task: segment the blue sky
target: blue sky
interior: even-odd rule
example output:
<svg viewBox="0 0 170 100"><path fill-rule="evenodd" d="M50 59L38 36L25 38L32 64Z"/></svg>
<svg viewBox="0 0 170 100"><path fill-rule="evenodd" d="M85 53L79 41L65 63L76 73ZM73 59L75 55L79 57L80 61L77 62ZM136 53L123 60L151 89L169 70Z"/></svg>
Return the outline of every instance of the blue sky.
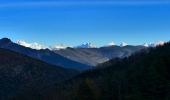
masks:
<svg viewBox="0 0 170 100"><path fill-rule="evenodd" d="M52 45L56 44L61 43L69 45L78 45L85 42L91 42L99 46L106 44L112 41L119 45L123 41L129 44L142 44L147 41L148 43L162 40L163 41L170 41L170 1L168 0L112 0L107 1L105 0L86 0L82 1L74 0L37 0L4 0L0 2L0 38L5 37L10 37L13 41L20 40L24 40L28 42L36 42L47 45Z"/></svg>

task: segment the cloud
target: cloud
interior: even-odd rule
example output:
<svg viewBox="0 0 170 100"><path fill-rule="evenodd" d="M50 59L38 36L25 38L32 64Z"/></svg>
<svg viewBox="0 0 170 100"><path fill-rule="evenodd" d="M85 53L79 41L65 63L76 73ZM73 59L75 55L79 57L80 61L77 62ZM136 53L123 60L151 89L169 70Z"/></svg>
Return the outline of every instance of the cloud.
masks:
<svg viewBox="0 0 170 100"><path fill-rule="evenodd" d="M170 4L170 1L64 1L66 2L62 1L64 2L60 1L35 1L31 2L23 2L3 3L0 4L0 8L18 8L22 7L20 8L24 7L22 8L29 7L60 7L75 6L95 6L110 5L155 5L166 4Z"/></svg>

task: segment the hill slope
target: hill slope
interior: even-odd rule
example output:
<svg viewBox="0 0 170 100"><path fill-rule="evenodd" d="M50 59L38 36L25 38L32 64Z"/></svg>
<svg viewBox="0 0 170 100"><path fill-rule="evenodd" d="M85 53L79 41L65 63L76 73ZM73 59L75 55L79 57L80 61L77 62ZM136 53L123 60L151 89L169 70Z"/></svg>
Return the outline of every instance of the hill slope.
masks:
<svg viewBox="0 0 170 100"><path fill-rule="evenodd" d="M49 87L46 91L44 95L40 95L45 100L101 100L170 100L170 51L170 43L168 43L163 46L162 46L155 48L151 48L150 50L144 51L140 53L135 54L127 58L121 59L114 59L105 64L99 68L95 70L88 71L78 76L71 80L65 82L61 84L57 84L54 86ZM33 100L31 95L26 94L28 93L24 93L21 95L16 96L16 100L30 100L29 97Z"/></svg>
<svg viewBox="0 0 170 100"><path fill-rule="evenodd" d="M12 51L5 49L0 49L0 100L7 100L11 98L12 96L22 92L27 89L34 91L39 91L45 87L46 87L55 83L61 82L74 76L79 72L72 70L68 69L64 69L64 68L48 64L39 60L34 59Z"/></svg>
<svg viewBox="0 0 170 100"><path fill-rule="evenodd" d="M128 45L123 47L117 46L112 46L97 48L70 48L58 50L55 50L54 52L69 59L85 64L92 66L96 66L97 65L105 62L111 60L109 59L118 58L122 58L127 57L136 52L138 52L143 49L147 47L141 46L132 46Z"/></svg>
<svg viewBox="0 0 170 100"><path fill-rule="evenodd" d="M69 59L55 53L47 49L45 50L37 50L25 47L12 42L11 40L7 38L2 38L4 39L0 39L0 48L3 48L11 50L25 55L41 60L54 65L60 66L66 68L71 68L81 70L88 69L92 67L84 64L82 64L80 63Z"/></svg>

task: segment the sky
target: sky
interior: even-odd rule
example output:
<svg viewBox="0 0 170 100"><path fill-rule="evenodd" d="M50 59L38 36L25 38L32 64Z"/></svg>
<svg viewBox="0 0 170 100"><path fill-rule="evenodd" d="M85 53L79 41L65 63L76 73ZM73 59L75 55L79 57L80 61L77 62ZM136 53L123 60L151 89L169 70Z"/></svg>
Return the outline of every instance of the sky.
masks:
<svg viewBox="0 0 170 100"><path fill-rule="evenodd" d="M88 42L92 42L98 46L104 45L112 41L118 44L125 42L133 45L153 42L160 41L170 41L170 0L82 0L44 0L0 0L0 38L7 37L13 40L13 41L22 40L29 42L35 42L46 45L63 44L69 45L73 46Z"/></svg>

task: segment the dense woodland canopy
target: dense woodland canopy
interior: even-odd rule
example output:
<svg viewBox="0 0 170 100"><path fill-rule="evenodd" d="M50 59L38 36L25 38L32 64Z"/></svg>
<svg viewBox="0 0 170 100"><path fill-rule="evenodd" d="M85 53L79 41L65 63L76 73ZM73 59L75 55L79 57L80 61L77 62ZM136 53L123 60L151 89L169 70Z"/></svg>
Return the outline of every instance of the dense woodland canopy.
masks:
<svg viewBox="0 0 170 100"><path fill-rule="evenodd" d="M62 84L56 83L56 84L44 89L42 95L37 95L39 91L26 91L14 97L15 100L170 100L170 43L167 43L163 46L159 46L155 48L151 48L132 55L130 57L122 59L114 59L110 61L99 66L97 69L93 70L87 71L71 79L61 83Z"/></svg>
<svg viewBox="0 0 170 100"><path fill-rule="evenodd" d="M74 70L68 69L63 68L58 66L52 65L49 64L39 60L14 52L9 50L0 48L0 100L11 100L12 97L19 93L21 93L25 91L23 90L35 91L39 91L43 90L44 87L47 87L57 82L61 82L74 76L78 74L78 72Z"/></svg>

